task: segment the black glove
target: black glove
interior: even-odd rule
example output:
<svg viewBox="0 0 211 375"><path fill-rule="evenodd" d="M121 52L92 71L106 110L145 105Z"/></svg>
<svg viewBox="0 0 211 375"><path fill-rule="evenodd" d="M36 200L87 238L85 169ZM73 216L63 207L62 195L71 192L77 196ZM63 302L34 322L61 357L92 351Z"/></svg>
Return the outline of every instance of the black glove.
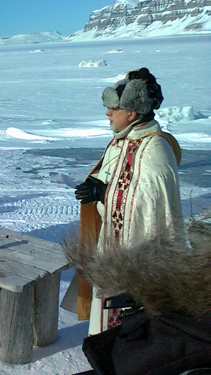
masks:
<svg viewBox="0 0 211 375"><path fill-rule="evenodd" d="M75 190L76 199L81 201L81 204L83 204L96 201L101 201L103 204L106 190L108 184L104 184L102 181L91 176L89 176L85 182L81 184L76 186L76 192Z"/></svg>

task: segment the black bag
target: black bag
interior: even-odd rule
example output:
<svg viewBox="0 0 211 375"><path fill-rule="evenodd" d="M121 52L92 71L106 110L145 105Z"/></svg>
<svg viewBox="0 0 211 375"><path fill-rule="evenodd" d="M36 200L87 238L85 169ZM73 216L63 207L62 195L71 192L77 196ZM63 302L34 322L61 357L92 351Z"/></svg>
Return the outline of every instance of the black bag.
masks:
<svg viewBox="0 0 211 375"><path fill-rule="evenodd" d="M116 326L116 327L105 331L99 334L90 336L84 339L82 349L84 353L92 367L98 375L115 375L115 371L112 359L112 351L115 343L116 337L118 337L120 333L120 326Z"/></svg>
<svg viewBox="0 0 211 375"><path fill-rule="evenodd" d="M99 375L177 375L188 370L205 367L209 367L210 363L209 357L210 345L210 337L208 332L209 320L209 316L197 317L189 316L182 314L173 314L154 319L150 319L142 310L133 310L130 316L130 310L125 310L128 315L122 317L121 325L99 334L88 337L84 340L83 347L84 353L95 371Z"/></svg>

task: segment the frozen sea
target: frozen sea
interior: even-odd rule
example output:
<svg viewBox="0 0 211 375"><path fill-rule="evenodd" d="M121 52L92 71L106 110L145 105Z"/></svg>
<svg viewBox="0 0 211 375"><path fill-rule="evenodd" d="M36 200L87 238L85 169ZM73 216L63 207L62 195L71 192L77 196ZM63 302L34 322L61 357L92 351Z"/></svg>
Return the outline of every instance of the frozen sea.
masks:
<svg viewBox="0 0 211 375"><path fill-rule="evenodd" d="M210 207L211 139L210 66L210 35L190 36L77 43L38 44L0 47L0 226L60 243L67 232L71 236L78 224L79 214L79 205L74 196L74 187L78 182L82 182L92 167L99 159L106 145L112 136L101 99L103 89L124 77L127 71L145 66L154 74L162 88L164 100L160 109L156 113L156 118L164 129L171 132L178 139L183 151L183 158L179 169L181 194L184 217L187 221L190 214L201 215ZM81 350L81 344L87 333L88 322L78 323L76 315L59 308L59 332L57 342L45 348L35 348L32 363L20 366L12 366L0 364L0 375L33 375L67 375L76 373L90 368ZM62 273L61 290L61 299L64 294L74 271L71 269ZM67 174L71 179L73 187L68 187L62 182L61 173Z"/></svg>

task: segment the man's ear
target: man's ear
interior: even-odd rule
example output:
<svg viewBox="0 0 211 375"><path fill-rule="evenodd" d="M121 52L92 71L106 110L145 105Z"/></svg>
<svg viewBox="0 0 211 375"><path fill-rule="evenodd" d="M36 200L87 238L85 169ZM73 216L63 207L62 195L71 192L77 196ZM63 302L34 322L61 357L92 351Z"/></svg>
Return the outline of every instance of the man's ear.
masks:
<svg viewBox="0 0 211 375"><path fill-rule="evenodd" d="M130 111L129 112L129 121L131 121L135 120L135 119L137 115L137 111L133 110L132 110Z"/></svg>

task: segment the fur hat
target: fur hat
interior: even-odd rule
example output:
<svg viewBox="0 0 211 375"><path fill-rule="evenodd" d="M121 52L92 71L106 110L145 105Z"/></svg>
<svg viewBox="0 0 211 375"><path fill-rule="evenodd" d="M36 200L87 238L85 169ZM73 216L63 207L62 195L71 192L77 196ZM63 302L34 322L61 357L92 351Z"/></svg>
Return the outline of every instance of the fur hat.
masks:
<svg viewBox="0 0 211 375"><path fill-rule="evenodd" d="M102 98L104 106L110 108L120 108L126 110L134 110L138 113L143 115L149 113L151 109L152 103L152 99L149 98L146 84L142 81L138 79L128 80L129 79L124 79L119 81L112 87L107 87L103 92Z"/></svg>
<svg viewBox="0 0 211 375"><path fill-rule="evenodd" d="M135 79L137 79L148 80L151 75L148 69L143 67L144 68L133 70L135 71L131 71L127 73L126 78L130 80Z"/></svg>

